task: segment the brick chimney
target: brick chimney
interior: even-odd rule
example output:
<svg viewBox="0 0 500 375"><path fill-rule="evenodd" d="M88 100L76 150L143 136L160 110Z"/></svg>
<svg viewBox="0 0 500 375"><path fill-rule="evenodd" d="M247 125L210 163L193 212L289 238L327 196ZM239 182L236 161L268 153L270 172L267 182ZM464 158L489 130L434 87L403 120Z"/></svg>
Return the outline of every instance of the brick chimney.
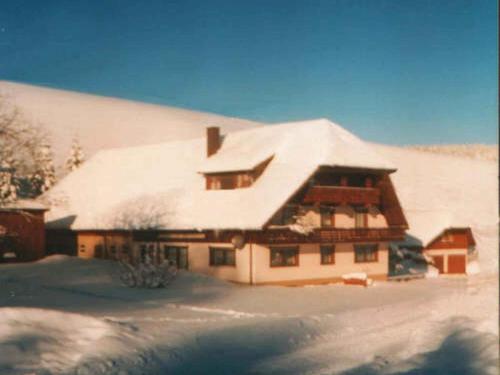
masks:
<svg viewBox="0 0 500 375"><path fill-rule="evenodd" d="M209 157L217 152L220 147L221 143L220 136L220 128L218 127L208 127L207 130L207 157Z"/></svg>

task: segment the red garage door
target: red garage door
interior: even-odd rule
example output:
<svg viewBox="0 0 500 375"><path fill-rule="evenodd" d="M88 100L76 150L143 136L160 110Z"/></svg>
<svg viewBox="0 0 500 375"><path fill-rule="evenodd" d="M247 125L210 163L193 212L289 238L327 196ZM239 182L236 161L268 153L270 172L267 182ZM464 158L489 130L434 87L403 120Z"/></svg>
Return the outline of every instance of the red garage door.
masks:
<svg viewBox="0 0 500 375"><path fill-rule="evenodd" d="M444 265L443 256L433 256L434 266L438 269L440 274L443 273L444 273Z"/></svg>
<svg viewBox="0 0 500 375"><path fill-rule="evenodd" d="M453 274L464 274L466 271L466 259L465 255L448 255L448 273Z"/></svg>

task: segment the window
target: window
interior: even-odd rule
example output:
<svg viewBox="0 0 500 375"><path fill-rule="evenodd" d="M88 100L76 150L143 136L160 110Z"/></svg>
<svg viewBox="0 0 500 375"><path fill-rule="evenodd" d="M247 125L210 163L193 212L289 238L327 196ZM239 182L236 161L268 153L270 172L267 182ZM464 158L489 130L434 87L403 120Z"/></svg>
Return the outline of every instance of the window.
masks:
<svg viewBox="0 0 500 375"><path fill-rule="evenodd" d="M355 222L355 228L365 228L368 226L367 220L368 222L367 210L365 209L358 209L360 208L356 209L354 216Z"/></svg>
<svg viewBox="0 0 500 375"><path fill-rule="evenodd" d="M298 247L280 247L278 248L271 248L270 251L271 255L271 259L270 263L271 267L278 267L297 266L299 265L298 258L299 251Z"/></svg>
<svg viewBox="0 0 500 375"><path fill-rule="evenodd" d="M321 245L320 248L321 260L321 264L334 264L335 262L335 247L332 245Z"/></svg>
<svg viewBox="0 0 500 375"><path fill-rule="evenodd" d="M188 260L187 247L172 246L168 245L164 245L164 260L168 261L169 264L175 266L180 269L188 269Z"/></svg>
<svg viewBox="0 0 500 375"><path fill-rule="evenodd" d="M98 258L99 258L103 257L104 253L104 249L103 245L99 244L98 244L94 246L94 256Z"/></svg>
<svg viewBox="0 0 500 375"><path fill-rule="evenodd" d="M122 253L128 255L130 254L130 247L128 245L124 244L123 246L122 244Z"/></svg>
<svg viewBox="0 0 500 375"><path fill-rule="evenodd" d="M141 262L144 262L146 260L147 250L146 246L145 244L141 244L140 247L140 256Z"/></svg>
<svg viewBox="0 0 500 375"><path fill-rule="evenodd" d="M321 227L334 227L335 225L335 219L334 215L335 211L333 207L325 206L321 206L320 209L321 223Z"/></svg>
<svg viewBox="0 0 500 375"><path fill-rule="evenodd" d="M223 248L209 247L209 260L210 266L236 266L235 254L235 250L228 248Z"/></svg>
<svg viewBox="0 0 500 375"><path fill-rule="evenodd" d="M247 173L239 173L238 175L237 173L236 186L238 188L242 188L251 186L253 181L252 182L252 177Z"/></svg>
<svg viewBox="0 0 500 375"><path fill-rule="evenodd" d="M86 252L86 246L83 244L81 244L80 247L79 252L84 253Z"/></svg>
<svg viewBox="0 0 500 375"><path fill-rule="evenodd" d="M229 175L223 175L219 177L220 183L220 189L234 189L236 186L235 179L235 175L231 174Z"/></svg>
<svg viewBox="0 0 500 375"><path fill-rule="evenodd" d="M207 185L207 189L210 190L217 190L221 188L220 180L216 177L212 176L208 176L206 177Z"/></svg>
<svg viewBox="0 0 500 375"><path fill-rule="evenodd" d="M355 262L357 263L370 262L377 262L378 260L378 245L376 244L368 244L364 245L354 245L355 253Z"/></svg>
<svg viewBox="0 0 500 375"><path fill-rule="evenodd" d="M453 234L450 232L446 232L443 234L442 241L442 242L449 243L453 242L454 238L453 239Z"/></svg>

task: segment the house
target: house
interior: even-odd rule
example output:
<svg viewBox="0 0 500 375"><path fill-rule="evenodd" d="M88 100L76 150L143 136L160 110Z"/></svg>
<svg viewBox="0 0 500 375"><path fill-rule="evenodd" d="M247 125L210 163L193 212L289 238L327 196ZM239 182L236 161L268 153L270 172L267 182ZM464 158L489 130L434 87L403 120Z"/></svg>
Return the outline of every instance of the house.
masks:
<svg viewBox="0 0 500 375"><path fill-rule="evenodd" d="M475 247L476 243L471 228L462 223L458 222L449 212L443 211L407 210L406 213L410 227L403 242L397 245L426 255L432 259L440 274L463 274L467 273L467 266L470 260L475 259L477 255Z"/></svg>
<svg viewBox="0 0 500 375"><path fill-rule="evenodd" d="M386 279L388 272L388 247L390 242L403 240L408 226L390 177L397 170L370 146L343 128L325 119L265 126L221 135L218 127L208 127L206 137L147 146L111 149L100 152L58 183L45 197L52 204L47 223L48 251L72 253L80 257L125 258L135 262L149 255L157 261L169 260L179 267L240 283L293 285L339 281L345 273L362 272L374 279Z"/></svg>
<svg viewBox="0 0 500 375"><path fill-rule="evenodd" d="M47 208L37 201L25 199L19 199L17 201L0 205L0 262L25 261L31 261L39 259L45 256L45 233L44 218Z"/></svg>

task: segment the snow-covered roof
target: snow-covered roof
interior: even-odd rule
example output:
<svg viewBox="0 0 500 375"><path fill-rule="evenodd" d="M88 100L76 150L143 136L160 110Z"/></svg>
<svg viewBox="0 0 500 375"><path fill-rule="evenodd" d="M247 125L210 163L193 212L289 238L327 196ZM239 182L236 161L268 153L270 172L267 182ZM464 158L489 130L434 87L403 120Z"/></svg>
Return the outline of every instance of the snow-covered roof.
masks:
<svg viewBox="0 0 500 375"><path fill-rule="evenodd" d="M61 181L44 197L53 203L47 220L49 227L70 227L74 229L131 229L138 228L191 229L260 229L270 218L319 166L355 167L393 171L395 168L367 144L341 127L326 119L272 125L226 134L221 147L215 155L206 158L206 138L137 147L114 149L100 152ZM250 169L272 155L273 159L261 176L251 187L231 190L205 190L205 180L201 172L216 172Z"/></svg>
<svg viewBox="0 0 500 375"><path fill-rule="evenodd" d="M0 211L5 210L48 210L49 208L44 204L36 200L30 199L18 199L18 200L0 205Z"/></svg>

